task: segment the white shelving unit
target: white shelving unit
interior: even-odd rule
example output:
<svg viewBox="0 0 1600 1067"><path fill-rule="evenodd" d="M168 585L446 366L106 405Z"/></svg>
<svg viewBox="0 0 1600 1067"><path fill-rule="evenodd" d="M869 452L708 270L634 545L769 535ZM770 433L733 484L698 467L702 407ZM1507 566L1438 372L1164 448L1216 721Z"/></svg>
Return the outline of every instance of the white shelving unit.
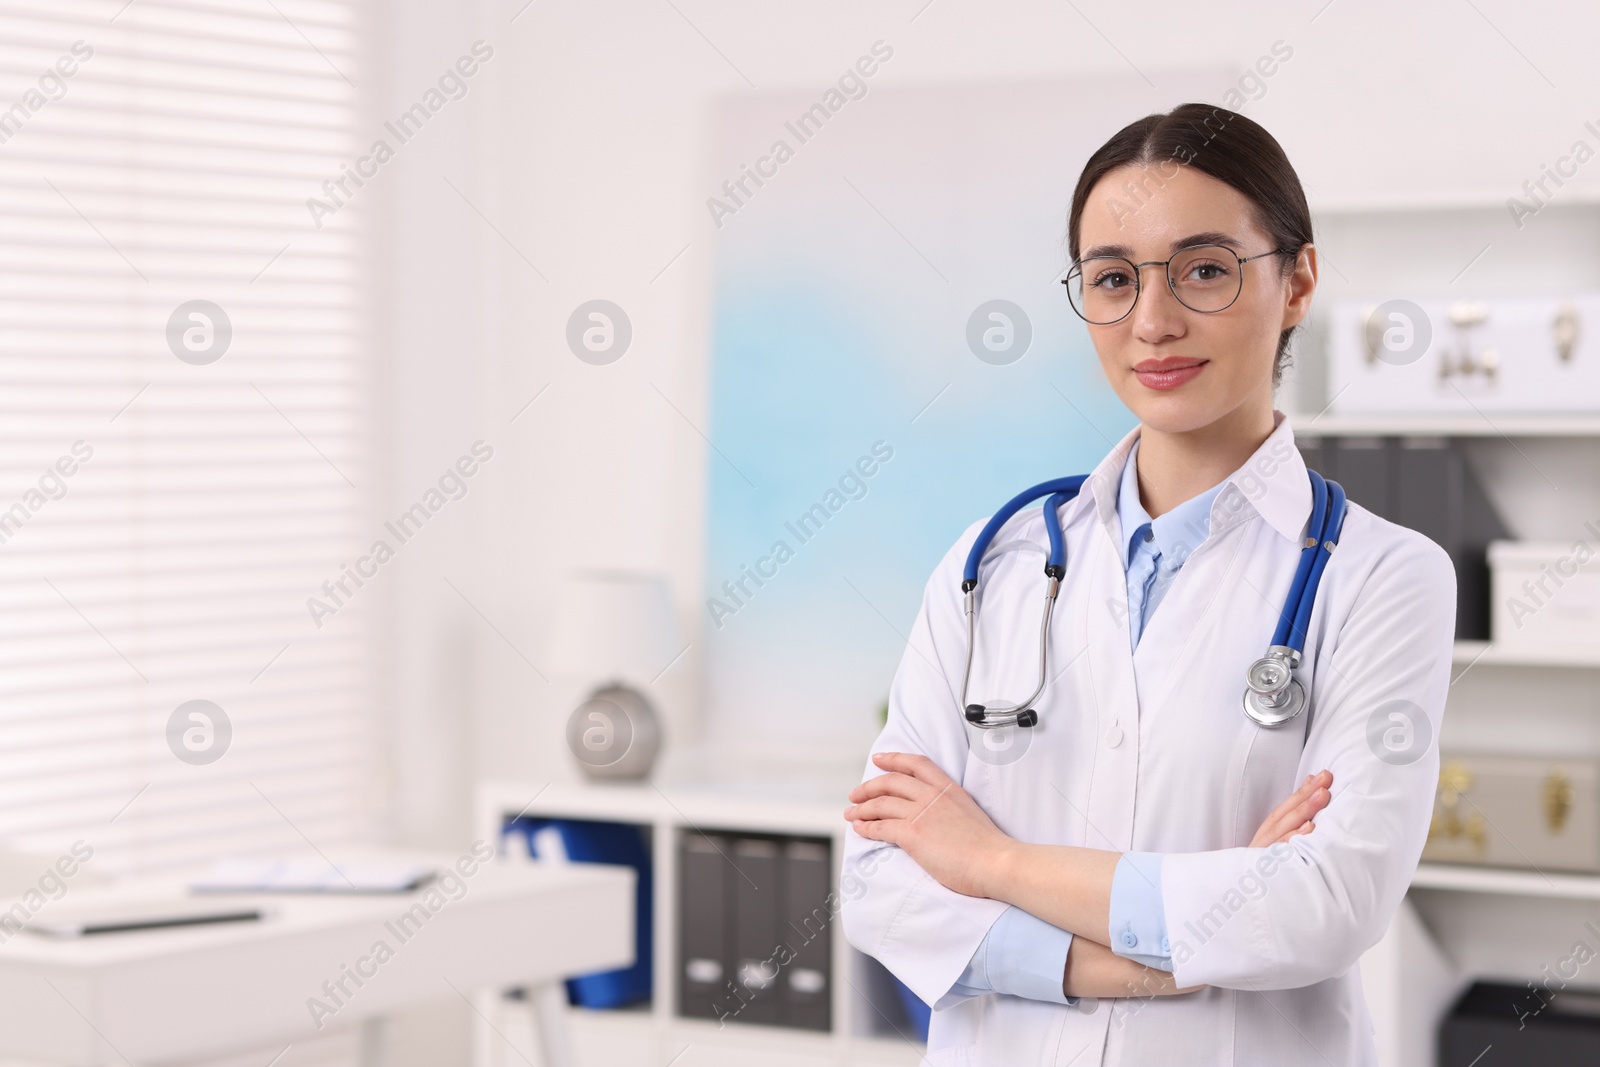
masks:
<svg viewBox="0 0 1600 1067"><path fill-rule="evenodd" d="M1600 918L1600 876L1423 863L1416 871L1406 900L1385 938L1361 958L1362 976L1377 1032L1382 1067L1433 1067L1438 1027L1453 1001L1472 981L1481 978L1517 983L1540 980L1540 962L1559 959L1570 950L1585 917ZM1292 415L1297 433L1304 436L1434 436L1466 439L1470 454L1498 447L1520 457L1533 438L1545 449L1583 448L1600 461L1600 417L1550 415L1348 416L1331 413ZM1496 694L1515 692L1522 696L1501 723L1500 741L1513 748L1530 721L1551 708L1527 687L1553 684L1553 677L1518 674L1520 670L1558 668L1564 673L1600 670L1600 647L1515 646L1485 641L1456 641L1453 653L1452 707L1468 685L1484 684ZM1600 687L1581 678L1562 683L1562 694L1589 692L1585 711L1596 714ZM1578 985L1600 986L1599 971L1576 979ZM1488 747L1481 731L1474 748ZM1447 709L1446 734L1452 727Z"/></svg>
<svg viewBox="0 0 1600 1067"><path fill-rule="evenodd" d="M1312 413L1291 416L1296 432L1301 435L1366 436L1509 437L1600 437L1600 417L1576 415L1536 415L1489 413L1481 414L1423 415L1388 417L1340 415L1331 412L1323 414Z"/></svg>
<svg viewBox="0 0 1600 1067"><path fill-rule="evenodd" d="M1412 888L1461 891L1531 898L1552 898L1600 902L1600 876L1580 874L1528 871L1426 863L1420 865L1412 881Z"/></svg>
<svg viewBox="0 0 1600 1067"><path fill-rule="evenodd" d="M1456 641L1453 655L1454 663L1466 665L1480 664L1535 667L1550 666L1584 669L1600 668L1600 648L1585 646L1540 646L1522 647L1501 645L1486 641Z"/></svg>
<svg viewBox="0 0 1600 1067"><path fill-rule="evenodd" d="M924 1048L914 1037L896 1031L900 1016L896 996L881 965L848 945L836 918L831 928L832 1030L827 1033L760 1024L683 1018L677 1015L677 848L680 832L729 830L826 838L831 842L835 885L844 842L846 794L859 779L826 775L802 781L724 782L537 783L495 782L481 784L476 795L476 836L498 844L504 821L519 816L615 821L647 827L653 863L653 993L650 1005L617 1010L567 1009L583 1064L668 1063L692 1045L695 1065L806 1067L915 1067ZM517 1004L487 994L478 1000L479 1020L474 1067L536 1063L527 1020Z"/></svg>

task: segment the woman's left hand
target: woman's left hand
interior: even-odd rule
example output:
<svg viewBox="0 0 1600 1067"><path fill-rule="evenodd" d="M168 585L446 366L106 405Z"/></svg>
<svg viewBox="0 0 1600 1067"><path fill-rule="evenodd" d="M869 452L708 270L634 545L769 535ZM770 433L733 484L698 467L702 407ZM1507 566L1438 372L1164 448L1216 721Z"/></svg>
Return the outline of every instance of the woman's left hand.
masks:
<svg viewBox="0 0 1600 1067"><path fill-rule="evenodd" d="M849 798L855 803L843 813L860 836L897 845L913 858L926 872L951 890L969 896L984 897L995 882L996 869L1015 842L992 822L974 799L929 758L919 754L886 752L873 755L875 764L889 772L862 783L850 791Z"/></svg>

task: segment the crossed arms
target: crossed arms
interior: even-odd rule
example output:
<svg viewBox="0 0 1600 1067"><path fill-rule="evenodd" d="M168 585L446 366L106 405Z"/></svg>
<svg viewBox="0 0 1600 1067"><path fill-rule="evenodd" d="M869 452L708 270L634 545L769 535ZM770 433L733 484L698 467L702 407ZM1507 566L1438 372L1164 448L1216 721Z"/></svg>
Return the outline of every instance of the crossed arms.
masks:
<svg viewBox="0 0 1600 1067"><path fill-rule="evenodd" d="M931 876L955 893L1005 902L1072 934L1061 979L1064 997L1156 996L1191 992L1203 986L1178 987L1171 972L1137 962L1111 949L1112 888L1122 853L1092 848L1030 844L1004 835L971 796L926 755L880 751L872 759L885 773L852 788L845 815L860 836L898 846ZM1249 847L1264 848L1314 830L1314 818L1331 800L1332 773L1326 770L1307 777L1262 823Z"/></svg>

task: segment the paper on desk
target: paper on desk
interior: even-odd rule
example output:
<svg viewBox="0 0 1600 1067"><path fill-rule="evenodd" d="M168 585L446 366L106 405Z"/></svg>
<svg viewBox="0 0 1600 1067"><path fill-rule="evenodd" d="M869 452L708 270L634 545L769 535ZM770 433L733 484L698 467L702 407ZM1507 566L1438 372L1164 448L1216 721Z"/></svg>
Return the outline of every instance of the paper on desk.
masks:
<svg viewBox="0 0 1600 1067"><path fill-rule="evenodd" d="M189 884L193 892L257 892L392 893L410 891L434 876L434 869L423 864L356 862L331 863L320 860L273 860L225 858L217 861L207 873Z"/></svg>

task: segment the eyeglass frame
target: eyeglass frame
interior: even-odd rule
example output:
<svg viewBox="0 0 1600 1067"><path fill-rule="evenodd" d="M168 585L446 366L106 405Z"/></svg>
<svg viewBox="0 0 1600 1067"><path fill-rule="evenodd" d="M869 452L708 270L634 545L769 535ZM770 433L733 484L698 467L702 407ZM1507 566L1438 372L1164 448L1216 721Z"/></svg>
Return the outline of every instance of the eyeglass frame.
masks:
<svg viewBox="0 0 1600 1067"><path fill-rule="evenodd" d="M1135 297L1125 312L1117 318L1106 322L1094 322L1088 319L1072 299L1069 287L1069 304L1082 320L1091 325L1110 325L1123 321L1130 314L1142 292L1142 268L1151 265L1162 265L1169 289L1182 307L1200 314L1214 314L1229 309L1243 292L1243 264L1272 255L1297 254L1304 245L1294 248L1280 248L1249 257L1242 257L1231 247L1213 242L1205 242L1178 249L1168 260L1154 260L1137 263L1120 256L1090 256L1089 260L1110 259L1119 260L1132 266L1135 285ZM1234 255L1239 265L1239 288L1229 303L1220 308L1207 311L1191 307L1178 296L1175 283L1170 274L1170 263L1184 253L1207 247L1221 248ZM1070 286L1074 270L1081 275L1084 260L1077 258L1069 269L1067 276L1059 281L1065 286Z"/></svg>

